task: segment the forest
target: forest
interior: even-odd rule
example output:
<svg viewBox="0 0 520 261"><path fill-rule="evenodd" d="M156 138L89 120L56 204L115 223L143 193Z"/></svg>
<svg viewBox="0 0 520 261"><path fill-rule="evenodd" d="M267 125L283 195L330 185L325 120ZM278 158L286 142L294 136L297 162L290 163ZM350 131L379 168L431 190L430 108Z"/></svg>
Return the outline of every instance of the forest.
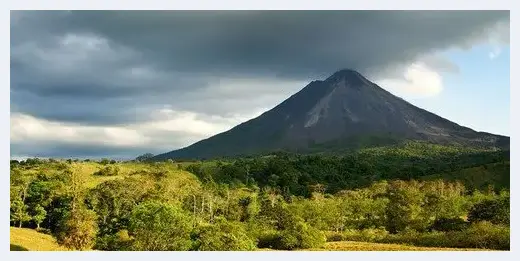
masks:
<svg viewBox="0 0 520 261"><path fill-rule="evenodd" d="M509 151L477 149L421 143L409 143L403 146L365 149L340 155L300 155L281 152L269 155L201 161L179 161L149 162L145 156L129 161L67 159L30 159L10 162L10 225L15 228L29 228L54 237L59 245L72 250L196 251L229 250L302 250L311 249L326 250L323 245L347 241L402 244L410 246L510 250Z"/></svg>

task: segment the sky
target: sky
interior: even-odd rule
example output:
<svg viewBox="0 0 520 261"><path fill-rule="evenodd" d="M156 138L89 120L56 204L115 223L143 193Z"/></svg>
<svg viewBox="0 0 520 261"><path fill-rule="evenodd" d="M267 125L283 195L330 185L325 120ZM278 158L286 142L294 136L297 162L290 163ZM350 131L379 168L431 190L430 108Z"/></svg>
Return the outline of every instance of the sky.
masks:
<svg viewBox="0 0 520 261"><path fill-rule="evenodd" d="M341 69L354 69L387 90L417 106L475 130L509 135L510 66L509 11L11 11L10 131L11 157L108 158L130 159L147 152L158 154L177 149L231 128L272 108L307 85L310 81L324 79Z"/></svg>

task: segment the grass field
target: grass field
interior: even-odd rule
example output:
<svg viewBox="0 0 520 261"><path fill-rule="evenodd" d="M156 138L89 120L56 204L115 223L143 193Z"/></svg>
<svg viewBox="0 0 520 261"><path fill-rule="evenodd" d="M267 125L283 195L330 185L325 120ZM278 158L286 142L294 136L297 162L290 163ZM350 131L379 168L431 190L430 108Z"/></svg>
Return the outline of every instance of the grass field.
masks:
<svg viewBox="0 0 520 261"><path fill-rule="evenodd" d="M37 231L33 229L22 228L18 228L10 227L10 250L13 251L65 251L68 250L58 245L55 239L50 235L44 234Z"/></svg>
<svg viewBox="0 0 520 261"><path fill-rule="evenodd" d="M451 248L420 247L407 245L395 244L372 243L366 242L343 241L337 242L329 242L325 244L323 248L317 249L310 249L313 251L488 251L483 249L473 249Z"/></svg>

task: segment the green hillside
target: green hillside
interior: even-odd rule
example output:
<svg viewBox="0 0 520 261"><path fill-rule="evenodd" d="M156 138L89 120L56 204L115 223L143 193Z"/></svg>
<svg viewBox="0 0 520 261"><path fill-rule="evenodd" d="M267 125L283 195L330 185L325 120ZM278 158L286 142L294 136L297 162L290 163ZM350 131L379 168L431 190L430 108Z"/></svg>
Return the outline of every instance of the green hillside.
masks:
<svg viewBox="0 0 520 261"><path fill-rule="evenodd" d="M463 182L467 189L471 191L472 189L484 190L490 187L497 189L508 188L510 187L510 164L509 160L504 162L492 163L470 168L461 169L456 171L439 174L429 175L422 178L424 180L430 180L441 179L451 181L459 181Z"/></svg>

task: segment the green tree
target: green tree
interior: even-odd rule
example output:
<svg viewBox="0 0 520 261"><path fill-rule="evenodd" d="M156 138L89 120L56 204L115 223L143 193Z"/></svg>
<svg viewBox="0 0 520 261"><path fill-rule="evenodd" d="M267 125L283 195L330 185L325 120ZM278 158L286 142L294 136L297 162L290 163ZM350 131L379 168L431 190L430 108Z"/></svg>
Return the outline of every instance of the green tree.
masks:
<svg viewBox="0 0 520 261"><path fill-rule="evenodd" d="M148 160L154 157L155 156L151 153L146 153L137 157L136 158L135 160L138 162L143 162Z"/></svg>
<svg viewBox="0 0 520 261"><path fill-rule="evenodd" d="M36 205L33 210L33 216L32 218L33 220L36 224L38 229L40 228L40 224L42 223L45 218L47 214L46 210L40 205Z"/></svg>
<svg viewBox="0 0 520 261"><path fill-rule="evenodd" d="M142 178L129 177L123 179L111 180L104 182L89 190L86 196L86 204L98 214L98 225L99 229L98 236L96 240L96 248L106 250L113 250L110 245L106 243L108 239L116 238L114 234L121 230L128 229L130 216L133 208L147 198L147 194L153 187L153 183Z"/></svg>
<svg viewBox="0 0 520 261"><path fill-rule="evenodd" d="M70 249L81 250L90 249L93 245L95 237L97 233L96 214L92 211L85 208L84 206L77 205L69 211L65 216L60 227L60 232L58 235L58 240L61 244Z"/></svg>
<svg viewBox="0 0 520 261"><path fill-rule="evenodd" d="M20 200L13 200L15 201L11 201L11 205L10 210L11 208L10 215L11 221L16 222L18 222L18 227L22 227L23 222L25 222L31 220L31 218L27 211L27 206Z"/></svg>
<svg viewBox="0 0 520 261"><path fill-rule="evenodd" d="M390 183L389 184L387 195L389 201L386 208L386 217L387 215L386 226L387 230L391 233L395 233L410 228L418 229L422 227L426 228L429 224L424 224L421 218L423 210L422 207L424 198L424 194L421 190L420 184L415 181L406 182L402 181L395 181Z"/></svg>
<svg viewBox="0 0 520 261"><path fill-rule="evenodd" d="M140 204L133 210L130 219L130 223L129 234L134 237L132 248L139 251L183 251L191 249L190 235L192 227L191 217L179 207L159 202L149 201Z"/></svg>
<svg viewBox="0 0 520 261"><path fill-rule="evenodd" d="M510 199L509 195L489 200L485 200L481 202L474 205L471 209L468 215L468 219L470 222L485 221L489 221L495 224L510 224Z"/></svg>
<svg viewBox="0 0 520 261"><path fill-rule="evenodd" d="M248 236L244 227L240 222L228 221L223 218L217 218L214 224L205 225L201 227L196 243L196 249L204 251L230 251L253 250L256 248L255 241Z"/></svg>
<svg viewBox="0 0 520 261"><path fill-rule="evenodd" d="M282 248L290 250L293 249L300 249L319 248L326 242L326 238L323 232L319 230L300 220L290 226L281 232L281 236Z"/></svg>

